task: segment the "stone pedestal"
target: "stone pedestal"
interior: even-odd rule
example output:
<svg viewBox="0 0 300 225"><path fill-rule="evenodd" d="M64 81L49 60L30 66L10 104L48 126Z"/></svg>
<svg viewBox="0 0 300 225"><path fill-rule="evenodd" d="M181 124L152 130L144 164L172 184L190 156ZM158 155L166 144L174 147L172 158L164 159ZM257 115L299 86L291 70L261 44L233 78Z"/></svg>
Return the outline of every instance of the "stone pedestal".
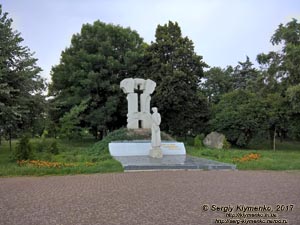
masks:
<svg viewBox="0 0 300 225"><path fill-rule="evenodd" d="M149 150L153 148L150 141L142 140L133 140L131 141L116 141L109 143L109 151L112 156L148 156L150 151ZM160 148L164 156L167 155L186 155L186 151L184 145L185 144L181 142L169 141L162 141Z"/></svg>
<svg viewBox="0 0 300 225"><path fill-rule="evenodd" d="M160 147L154 147L156 148L152 148L149 153L149 156L153 158L162 158L163 156L163 155L162 151Z"/></svg>

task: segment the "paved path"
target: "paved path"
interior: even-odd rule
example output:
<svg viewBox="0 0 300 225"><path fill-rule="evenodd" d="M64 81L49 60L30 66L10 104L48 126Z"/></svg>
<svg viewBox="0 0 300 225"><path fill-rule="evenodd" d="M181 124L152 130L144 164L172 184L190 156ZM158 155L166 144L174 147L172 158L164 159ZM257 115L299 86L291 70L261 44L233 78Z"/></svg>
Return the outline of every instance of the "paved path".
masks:
<svg viewBox="0 0 300 225"><path fill-rule="evenodd" d="M161 171L159 172L137 172L110 174L82 175L71 176L39 177L0 178L0 225L7 225L76 225L80 224L89 225L97 224L106 225L114 224L131 225L153 224L158 225L198 225L215 224L217 218L225 219L225 213L211 210L216 209L213 205L234 207L232 213L237 213L237 206L245 206L266 205L265 211L269 206L273 208L273 212L262 212L272 214L277 213L277 219L287 219L290 225L300 225L300 172L232 171ZM275 212L277 204L289 205L294 204L293 210L288 212ZM203 211L203 204L209 204L209 211ZM257 216L248 219L259 219ZM245 215L253 212L248 210Z"/></svg>

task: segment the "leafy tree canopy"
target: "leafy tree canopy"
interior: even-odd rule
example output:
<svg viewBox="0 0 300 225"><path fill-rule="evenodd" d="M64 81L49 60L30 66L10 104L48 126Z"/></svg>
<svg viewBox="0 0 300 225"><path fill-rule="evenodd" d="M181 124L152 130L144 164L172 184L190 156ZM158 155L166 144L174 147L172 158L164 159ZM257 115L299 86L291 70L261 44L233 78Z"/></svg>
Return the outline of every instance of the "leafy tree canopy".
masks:
<svg viewBox="0 0 300 225"><path fill-rule="evenodd" d="M228 93L221 95L220 101L214 107L214 113L211 120L212 127L227 134L229 140L235 144L242 146L247 145L254 134L265 134L269 133L269 137L272 143L272 146L275 150L275 140L276 136L284 137L288 134L291 138L299 136L299 110L298 103L300 75L300 53L300 24L294 19L285 25L280 24L271 39L272 44L282 46L281 50L258 55L257 59L261 66L261 71L254 68L248 57L245 62L240 62L229 76L225 77L225 71L213 69L207 72L208 76L207 83L205 88L209 87L213 92L209 95L219 96L220 85L226 82L232 81L232 87L237 91L231 91L230 88ZM224 80L220 81L221 76Z"/></svg>
<svg viewBox="0 0 300 225"><path fill-rule="evenodd" d="M203 90L205 94L208 98L210 103L215 103L219 102L220 98L223 94L227 93L233 90L233 77L232 79L233 68L230 66L225 69L223 69L219 67L213 67L204 73L204 81L202 85L201 85Z"/></svg>
<svg viewBox="0 0 300 225"><path fill-rule="evenodd" d="M51 102L52 106L51 112L53 120L58 122L66 113L73 112L72 108L80 105L84 100L86 103L86 107L81 113L81 117L80 126L89 128L96 136L100 133L125 125L126 109L126 100L119 87L120 81L135 74L137 69L137 62L144 54L145 45L142 39L137 33L129 28L125 28L97 21L92 24L87 24L83 25L80 33L73 35L70 46L66 50L62 52L60 64L52 68L52 83L49 89L49 94L55 97Z"/></svg>
<svg viewBox="0 0 300 225"><path fill-rule="evenodd" d="M158 25L155 36L156 40L148 47L145 59L145 68L144 76L154 80L157 84L156 91L153 97L152 104L158 107L163 119L162 122L162 129L167 131L176 135L185 135L189 131L195 131L203 129L203 124L207 117L207 108L206 99L199 93L199 85L203 76L203 69L206 65L202 60L202 56L197 55L194 50L193 42L187 37L183 37L179 25L170 21L169 23L162 26Z"/></svg>
<svg viewBox="0 0 300 225"><path fill-rule="evenodd" d="M278 28L275 32L271 39L271 43L274 45L282 44L282 49L276 52L272 51L267 54L262 53L257 56L257 60L263 67L267 72L267 77L269 80L273 80L273 82L279 82L285 85L283 86L298 84L300 83L300 29L300 25L296 19L294 19L285 25L280 24Z"/></svg>
<svg viewBox="0 0 300 225"><path fill-rule="evenodd" d="M211 119L211 124L214 129L221 132L225 134L228 140L232 143L239 146L246 146L249 142L255 133L259 131L262 128L261 125L266 118L263 102L257 95L246 90L236 90L231 92L224 94L221 98L220 102L214 106L214 113L212 121Z"/></svg>

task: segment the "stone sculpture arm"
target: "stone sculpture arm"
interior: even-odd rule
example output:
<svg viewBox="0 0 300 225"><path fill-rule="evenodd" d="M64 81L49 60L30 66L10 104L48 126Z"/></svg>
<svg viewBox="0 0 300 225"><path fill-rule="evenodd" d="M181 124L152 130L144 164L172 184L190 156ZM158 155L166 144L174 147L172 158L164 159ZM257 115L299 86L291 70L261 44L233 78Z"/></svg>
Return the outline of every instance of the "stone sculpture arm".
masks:
<svg viewBox="0 0 300 225"><path fill-rule="evenodd" d="M161 117L159 113L156 113L152 114L152 120L155 125L159 126L161 122Z"/></svg>
<svg viewBox="0 0 300 225"><path fill-rule="evenodd" d="M147 112L143 112L143 115L144 119L149 120L147 121L151 121L152 124L152 117L151 113Z"/></svg>

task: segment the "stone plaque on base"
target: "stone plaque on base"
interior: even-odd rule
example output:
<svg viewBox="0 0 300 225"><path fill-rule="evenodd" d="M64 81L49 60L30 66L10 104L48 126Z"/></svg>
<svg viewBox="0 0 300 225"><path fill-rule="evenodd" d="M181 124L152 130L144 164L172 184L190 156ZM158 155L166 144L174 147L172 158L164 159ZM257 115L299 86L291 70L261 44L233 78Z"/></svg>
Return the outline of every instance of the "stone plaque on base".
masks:
<svg viewBox="0 0 300 225"><path fill-rule="evenodd" d="M152 147L150 141L124 141L122 142L113 142L109 143L109 151L112 156L134 156L145 155L149 155L149 152ZM160 148L161 148L163 155L185 155L186 153L185 147L183 143L182 142L166 141L162 141Z"/></svg>

